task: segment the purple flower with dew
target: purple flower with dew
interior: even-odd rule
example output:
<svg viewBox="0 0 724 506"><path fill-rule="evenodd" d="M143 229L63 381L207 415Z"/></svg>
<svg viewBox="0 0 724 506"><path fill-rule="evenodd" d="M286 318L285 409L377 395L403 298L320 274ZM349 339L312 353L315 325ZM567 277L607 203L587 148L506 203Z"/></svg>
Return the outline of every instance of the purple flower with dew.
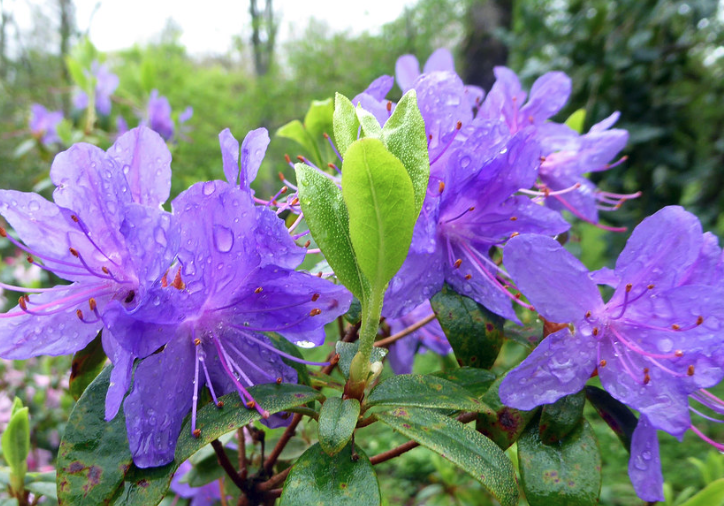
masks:
<svg viewBox="0 0 724 506"><path fill-rule="evenodd" d="M95 106L97 111L103 115L109 115L111 111L111 96L119 84L119 79L117 75L111 72L107 65L94 61L91 67L91 74L95 79L96 84L95 89ZM88 107L88 95L83 91L78 91L73 98L74 109L82 110Z"/></svg>
<svg viewBox="0 0 724 506"><path fill-rule="evenodd" d="M441 355L447 355L453 351L438 321L434 319L421 328L393 343L389 349L388 360L395 374L411 374L415 353L423 353L428 350ZM425 302L402 317L397 319L386 320L393 335L434 314L429 301Z"/></svg>
<svg viewBox="0 0 724 506"><path fill-rule="evenodd" d="M597 286L584 266L553 239L536 235L521 235L510 240L504 250L504 264L516 284L545 320L573 325L547 336L521 365L510 372L500 387L501 400L511 407L528 410L579 391L596 370L604 387L617 399L640 412L641 417L633 438L629 470L637 495L648 501L663 500L661 472L655 430L663 430L679 438L689 428L722 450L724 446L709 440L691 423L688 396L720 414L724 413L724 403L704 390L717 384L724 375L724 341L721 330L724 314L721 271L704 274L716 256L720 267L722 258L710 235L703 235L697 218L679 207L670 206L644 220L633 232L608 279L617 283L612 298L604 304ZM700 284L706 278L713 279L713 284Z"/></svg>
<svg viewBox="0 0 724 506"><path fill-rule="evenodd" d="M129 441L135 464L143 468L163 465L171 461L184 416L191 410L191 432L197 436L196 415L200 388L206 384L215 403L220 407L219 396L236 391L249 408L257 410L267 420L270 414L252 398L246 388L255 384L296 380L296 371L281 359L302 361L276 349L264 332L276 332L301 347L319 346L324 340L324 325L346 312L352 297L345 288L306 273L294 271L304 258L306 252L294 243L282 221L267 206L255 206L249 186L262 160L268 139L267 131L260 129L250 133L240 148L227 129L220 135L224 172L230 182L212 181L195 184L173 200L173 210L180 229L180 247L177 266L149 290L149 296L154 302L129 311L118 301L108 311L109 326L114 333L137 336L130 353L139 356L165 345L162 350L142 360L135 370L133 387L123 404Z"/></svg>
<svg viewBox="0 0 724 506"><path fill-rule="evenodd" d="M40 141L43 145L48 146L55 143L60 143L61 140L57 133L57 126L63 119L63 115L62 111L49 111L43 106L39 104L32 104L29 122L29 127L32 135Z"/></svg>
<svg viewBox="0 0 724 506"><path fill-rule="evenodd" d="M186 499L190 499L189 506L211 506L219 503L221 498L221 493L218 479L201 487L193 487L182 481L188 473L192 470L192 466L189 461L185 461L179 467L174 476L169 489L179 497Z"/></svg>
<svg viewBox="0 0 724 506"><path fill-rule="evenodd" d="M147 299L147 288L164 273L176 254L178 243L172 231L174 217L160 208L170 192L170 153L158 135L146 128L136 128L120 138L107 152L88 144L77 144L56 156L49 175L56 186L53 203L34 193L0 190L0 213L14 229L19 239L2 229L0 233L27 254L28 261L72 283L45 289L37 289L1 284L1 288L31 294L20 296L19 305L0 316L0 357L20 359L41 355L62 355L75 352L90 342L104 326L104 313L109 303L113 300L128 308L141 306ZM111 378L112 384L128 386L128 376L133 357L118 356L114 351L119 347L116 339L133 339L133 336L114 335L107 331L103 333L103 346L113 362L127 361L127 371L117 365ZM107 395L117 406L123 396L112 386Z"/></svg>
<svg viewBox="0 0 724 506"><path fill-rule="evenodd" d="M153 89L150 96L147 107L147 126L156 132L167 141L172 140L175 130L175 126L171 116L172 111L168 99L164 96L159 96L158 90Z"/></svg>

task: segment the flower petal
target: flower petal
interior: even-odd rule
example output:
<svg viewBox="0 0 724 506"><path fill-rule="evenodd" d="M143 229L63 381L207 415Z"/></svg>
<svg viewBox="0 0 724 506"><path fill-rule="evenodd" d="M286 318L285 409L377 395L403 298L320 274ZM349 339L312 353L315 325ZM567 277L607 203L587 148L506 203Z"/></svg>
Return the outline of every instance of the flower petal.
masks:
<svg viewBox="0 0 724 506"><path fill-rule="evenodd" d="M555 71L546 73L535 81L531 89L528 102L522 107L519 114L521 124L541 124L561 110L569 98L571 91L571 79L563 72Z"/></svg>
<svg viewBox="0 0 724 506"><path fill-rule="evenodd" d="M598 123L594 125L590 128L589 132L595 132L607 130L617 122L620 116L620 112L616 111L609 116Z"/></svg>
<svg viewBox="0 0 724 506"><path fill-rule="evenodd" d="M270 139L266 128L259 128L249 132L245 137L241 145L240 160L240 166L241 168L239 186L243 189L249 190L252 182L256 177L257 173L266 153L267 148L270 142Z"/></svg>
<svg viewBox="0 0 724 506"><path fill-rule="evenodd" d="M231 132L229 128L225 128L219 135L219 140L221 149L224 173L229 184L235 186L239 183L240 163L239 165L240 147L238 142Z"/></svg>
<svg viewBox="0 0 724 506"><path fill-rule="evenodd" d="M387 358L392 369L395 374L411 374L413 369L413 364L415 355L420 344L419 340L411 336L407 336L395 342L390 346Z"/></svg>
<svg viewBox="0 0 724 506"><path fill-rule="evenodd" d="M105 408L105 420L110 421L116 416L124 398L130 386L134 359L134 356L119 345L108 329L104 329L102 336L103 347L106 354L111 360L113 367L111 374L110 382L106 397Z"/></svg>
<svg viewBox="0 0 724 506"><path fill-rule="evenodd" d="M397 59L395 67L395 75L397 83L403 93L412 88L415 81L420 75L420 69L418 61L414 55L409 54L401 56Z"/></svg>
<svg viewBox="0 0 724 506"><path fill-rule="evenodd" d="M551 237L529 234L515 237L509 240L504 249L504 264L517 286L543 317L550 321L560 323L574 322L583 319L586 312L598 309L603 303L596 284L590 279L586 267Z"/></svg>
<svg viewBox="0 0 724 506"><path fill-rule="evenodd" d="M171 153L162 138L151 129L142 126L133 129L119 137L112 147L108 150L108 154L119 163L128 183L134 202L151 207L159 207L169 198L171 183Z"/></svg>
<svg viewBox="0 0 724 506"><path fill-rule="evenodd" d="M499 391L501 402L516 409L529 410L539 405L552 403L564 396L578 392L582 389L595 368L596 350L593 342L584 340L579 332L572 336L568 327L547 336L520 365L508 373L502 382Z"/></svg>
<svg viewBox="0 0 724 506"><path fill-rule="evenodd" d="M650 423L645 415L641 415L632 436L630 458L628 468L629 476L638 497L644 501L651 502L664 501L663 486L663 478L659 453L659 445L655 428Z"/></svg>
<svg viewBox="0 0 724 506"><path fill-rule="evenodd" d="M423 73L428 73L438 71L444 71L455 72L454 60L450 51L445 48L438 48L429 57L424 66Z"/></svg>
<svg viewBox="0 0 724 506"><path fill-rule="evenodd" d="M255 238L257 242L257 251L261 257L261 265L276 265L280 267L292 269L297 267L303 262L306 255L306 250L297 244L290 235L284 221L277 216L275 212L266 207L256 206L257 226L255 233Z"/></svg>

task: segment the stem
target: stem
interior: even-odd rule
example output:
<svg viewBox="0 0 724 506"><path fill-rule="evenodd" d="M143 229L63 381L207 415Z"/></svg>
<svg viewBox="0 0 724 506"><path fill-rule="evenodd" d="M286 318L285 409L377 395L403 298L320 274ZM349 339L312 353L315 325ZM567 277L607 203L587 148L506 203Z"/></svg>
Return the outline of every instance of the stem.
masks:
<svg viewBox="0 0 724 506"><path fill-rule="evenodd" d="M305 415L317 421L319 417L319 413L313 409L306 407L302 406L298 406L293 408L288 409L288 412L290 412L301 415Z"/></svg>
<svg viewBox="0 0 724 506"><path fill-rule="evenodd" d="M393 449L374 456L370 458L370 463L373 465L389 460L398 456L406 452L419 446L419 443L413 441L409 441Z"/></svg>
<svg viewBox="0 0 724 506"><path fill-rule="evenodd" d="M245 481L241 479L237 472L234 468L225 452L221 443L218 439L216 439L210 442L217 456L218 462L235 485L241 490L245 492L247 489Z"/></svg>
<svg viewBox="0 0 724 506"><path fill-rule="evenodd" d="M368 300L362 304L363 319L360 331L359 346L358 351L352 361L350 368L350 382L354 385L361 384L362 390L370 372L370 359L378 331L383 302L385 287L381 290L373 290Z"/></svg>
<svg viewBox="0 0 724 506"><path fill-rule="evenodd" d="M289 467L283 471L273 476L268 480L264 482L257 485L256 490L259 492L266 492L271 490L278 485L284 482L292 467Z"/></svg>
<svg viewBox="0 0 724 506"><path fill-rule="evenodd" d="M266 461L263 466L264 471L268 474L271 474L274 466L279 456L289 441L295 433L298 426L302 419L302 415L297 413L294 416L291 423L285 430L280 439Z"/></svg>
<svg viewBox="0 0 724 506"><path fill-rule="evenodd" d="M385 347L406 336L426 325L437 317L434 313L430 315L410 326L395 334L391 336L376 342L374 344L375 347Z"/></svg>
<svg viewBox="0 0 724 506"><path fill-rule="evenodd" d="M245 443L244 428L242 427L237 430L238 459L239 475L241 479L245 480L247 476L246 447Z"/></svg>

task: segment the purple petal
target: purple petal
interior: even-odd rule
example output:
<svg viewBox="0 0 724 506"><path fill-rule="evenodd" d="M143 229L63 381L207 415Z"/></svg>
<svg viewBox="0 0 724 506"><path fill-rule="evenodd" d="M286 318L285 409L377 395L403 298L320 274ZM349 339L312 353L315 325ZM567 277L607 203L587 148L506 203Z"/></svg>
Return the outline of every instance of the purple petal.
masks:
<svg viewBox="0 0 724 506"><path fill-rule="evenodd" d="M162 138L154 131L145 127L137 127L122 135L109 150L108 154L119 163L128 183L134 202L151 207L157 207L163 205L169 197L171 182L171 154Z"/></svg>
<svg viewBox="0 0 724 506"><path fill-rule="evenodd" d="M113 364L109 386L106 397L105 410L105 420L110 421L116 416L124 398L130 386L134 359L134 356L119 345L108 329L104 329L102 335L103 347L106 354L110 359Z"/></svg>
<svg viewBox="0 0 724 506"><path fill-rule="evenodd" d="M136 368L132 390L124 402L124 410L129 444L135 465L140 468L155 467L165 465L173 460L176 444L184 417L191 408L194 385L193 378L195 359L195 346L187 334L175 340L160 352L147 357Z"/></svg>
<svg viewBox="0 0 724 506"><path fill-rule="evenodd" d="M42 316L25 314L19 305L11 309L0 318L0 357L7 359L24 359L41 355L49 355L54 356L70 354L82 349L93 340L104 324L100 321L93 323L85 323L78 318L76 311L80 308L86 315L86 319L92 321L96 319L88 307L90 297L95 297L100 310L108 301L111 295L104 295L102 286L80 283L58 288L54 291L30 295L31 303L26 304L29 311L52 312L56 307L40 308L41 305L68 299L60 304L66 308L58 313ZM20 315L8 318L12 314Z"/></svg>
<svg viewBox="0 0 724 506"><path fill-rule="evenodd" d="M610 168L608 164L626 145L629 136L627 130L616 129L600 132L590 132L582 137L580 160L579 173L608 170Z"/></svg>
<svg viewBox="0 0 724 506"><path fill-rule="evenodd" d="M270 139L267 131L264 127L248 132L242 143L240 158L241 174L240 187L243 189L249 189L252 181L255 179L259 168L264 158Z"/></svg>
<svg viewBox="0 0 724 506"><path fill-rule="evenodd" d="M223 166L223 170L227 180L230 184L236 186L239 182L240 165L239 164L240 148L238 142L229 129L227 128L222 131L219 135L219 140L221 148Z"/></svg>
<svg viewBox="0 0 724 506"><path fill-rule="evenodd" d="M193 117L193 107L189 106L187 106L187 107L179 116L179 124L183 124L189 120Z"/></svg>
<svg viewBox="0 0 724 506"><path fill-rule="evenodd" d="M668 206L643 220L633 231L623 251L617 261L615 271L623 283L630 283L636 286L654 285L661 289L669 288L683 278L698 258L702 242L702 231L698 218L678 206Z"/></svg>
<svg viewBox="0 0 724 506"><path fill-rule="evenodd" d="M387 108L387 101L380 101L365 93L361 93L352 99L352 103L356 106L361 106L366 111L370 112L381 126L384 125L391 115L392 110L388 111Z"/></svg>
<svg viewBox="0 0 724 506"><path fill-rule="evenodd" d="M696 261L684 278L680 282L683 284L699 284L716 285L720 283L722 278L721 274L723 262L722 255L722 251L718 243L718 238L710 232L704 232L703 237L702 246L700 252Z"/></svg>
<svg viewBox="0 0 724 506"><path fill-rule="evenodd" d="M403 93L412 88L415 81L420 75L420 70L419 63L416 57L413 55L408 54L398 58L395 67L395 75L397 83Z"/></svg>
<svg viewBox="0 0 724 506"><path fill-rule="evenodd" d="M489 181L496 175L487 170L489 162L498 155L510 138L510 132L506 124L498 120L477 119L462 128L461 135L465 139L453 151L444 167L444 173L441 177L453 188L458 187L462 188L465 183L474 177L481 181ZM431 167L431 171L437 169L440 164L436 163Z"/></svg>
<svg viewBox="0 0 724 506"><path fill-rule="evenodd" d="M568 327L547 336L520 365L508 373L502 382L499 391L501 402L516 409L529 410L539 405L552 403L564 396L578 392L582 389L595 368L596 350L593 341L584 341L578 333L572 336Z"/></svg>
<svg viewBox="0 0 724 506"><path fill-rule="evenodd" d="M387 356L389 362L392 369L395 374L411 374L413 369L413 364L415 355L420 344L419 341L412 336L408 336L397 341L389 348L389 352Z"/></svg>
<svg viewBox="0 0 724 506"><path fill-rule="evenodd" d="M525 101L526 93L522 91L519 79L513 71L505 67L495 67L494 72L496 77L496 81L488 94L479 111L478 117L496 121L503 119L511 129L513 133L519 129L517 112Z"/></svg>
<svg viewBox="0 0 724 506"><path fill-rule="evenodd" d="M444 71L455 72L454 58L450 51L445 48L439 48L431 54L424 66L423 73L429 73L437 71Z"/></svg>
<svg viewBox="0 0 724 506"><path fill-rule="evenodd" d="M620 281L614 270L607 267L604 267L596 271L592 271L589 276L596 284L601 285L606 285L615 288L619 285Z"/></svg>
<svg viewBox="0 0 724 506"><path fill-rule="evenodd" d="M597 132L607 130L617 122L621 114L617 111L598 123L594 125L590 128L589 132Z"/></svg>
<svg viewBox="0 0 724 506"><path fill-rule="evenodd" d="M522 235L510 239L504 249L504 264L517 286L541 315L549 321L561 323L573 322L582 319L587 311L593 311L601 307L603 303L596 284L590 279L588 271L584 265L568 252L555 240L545 236L535 235Z"/></svg>
<svg viewBox="0 0 724 506"><path fill-rule="evenodd" d="M171 115L171 107L166 96L159 96L157 89L152 91L148 103L147 110L148 126L162 136L167 141L171 140L173 136L175 127Z"/></svg>
<svg viewBox="0 0 724 506"><path fill-rule="evenodd" d="M555 152L560 151L579 151L581 142L579 133L573 130L565 124L561 124L550 121L537 126L537 136L543 149L542 154L546 157Z"/></svg>
<svg viewBox="0 0 724 506"><path fill-rule="evenodd" d="M485 91L481 88L477 86L471 85L465 85L465 97L467 102L471 109L474 108L479 107L482 103L485 95Z"/></svg>
<svg viewBox="0 0 724 506"><path fill-rule="evenodd" d="M571 80L565 73L556 71L546 73L535 81L531 89L528 102L521 109L519 114L521 124L531 123L532 124L541 124L561 110L567 101L571 91Z"/></svg>
<svg viewBox="0 0 724 506"><path fill-rule="evenodd" d="M185 475L191 471L193 467L191 463L187 460L181 464L174 475L174 477L170 485L170 490L177 495L183 498L192 498L196 494L198 489L192 487L186 483L181 483L181 479L185 477Z"/></svg>
<svg viewBox="0 0 724 506"><path fill-rule="evenodd" d="M393 76L383 75L374 80L363 93L367 94L377 101L385 101L385 98L394 85L394 80Z"/></svg>
<svg viewBox="0 0 724 506"><path fill-rule="evenodd" d="M256 206L256 214L258 223L255 233L257 244L257 251L261 257L261 265L276 265L283 268L294 269L302 263L306 255L306 250L297 244L292 238L283 220L278 217L275 212L266 207Z"/></svg>
<svg viewBox="0 0 724 506"><path fill-rule="evenodd" d="M663 486L663 478L659 453L659 445L655 428L650 423L645 415L641 415L632 437L630 457L628 469L630 479L639 498L648 502L664 501Z"/></svg>

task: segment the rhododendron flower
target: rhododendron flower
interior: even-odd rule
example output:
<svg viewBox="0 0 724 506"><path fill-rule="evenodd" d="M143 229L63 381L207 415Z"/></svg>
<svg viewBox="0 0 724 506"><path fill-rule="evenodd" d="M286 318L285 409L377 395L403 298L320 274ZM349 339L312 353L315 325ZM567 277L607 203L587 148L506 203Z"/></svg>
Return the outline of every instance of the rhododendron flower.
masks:
<svg viewBox="0 0 724 506"><path fill-rule="evenodd" d="M118 76L110 71L107 65L94 61L91 67L91 73L96 80L95 93L95 107L98 112L103 115L109 115L111 111L111 96L118 86L119 82ZM81 110L88 108L88 95L83 91L78 91L73 98L74 108Z"/></svg>
<svg viewBox="0 0 724 506"><path fill-rule="evenodd" d="M29 127L32 135L40 141L43 145L48 146L54 143L60 143L61 140L57 132L57 126L63 119L63 115L62 111L49 111L43 106L39 104L32 104L31 109L31 113L29 121Z"/></svg>

